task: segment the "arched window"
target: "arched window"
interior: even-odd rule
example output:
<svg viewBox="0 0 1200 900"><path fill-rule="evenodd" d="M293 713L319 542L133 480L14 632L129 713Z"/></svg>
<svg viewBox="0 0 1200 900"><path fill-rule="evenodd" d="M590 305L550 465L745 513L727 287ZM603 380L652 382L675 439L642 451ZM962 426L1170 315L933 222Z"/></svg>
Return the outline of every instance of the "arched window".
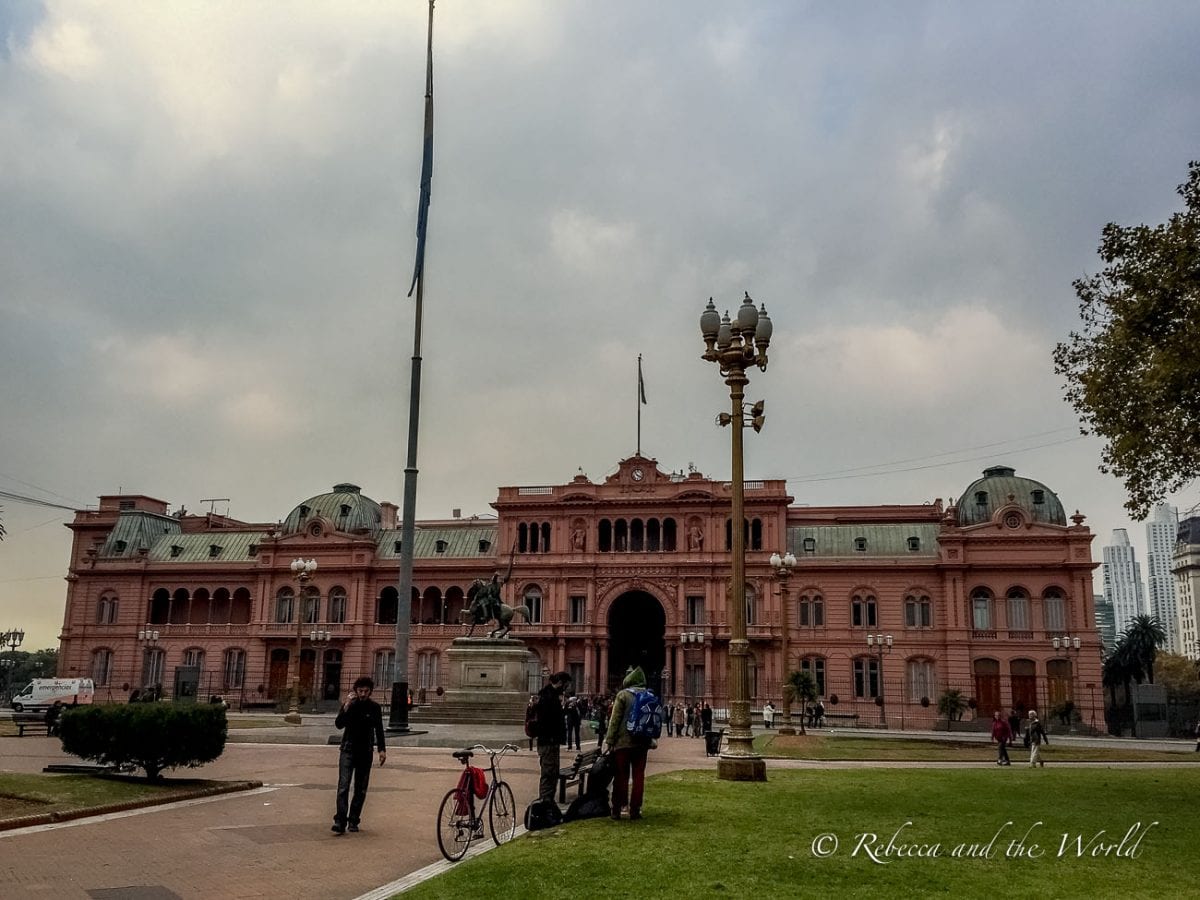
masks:
<svg viewBox="0 0 1200 900"><path fill-rule="evenodd" d="M749 535L749 539L747 543L747 548L751 550L762 550L763 523L761 519L755 518L750 522Z"/></svg>
<svg viewBox="0 0 1200 900"><path fill-rule="evenodd" d="M107 592L99 598L97 608L97 624L106 625L117 624L119 601L115 594Z"/></svg>
<svg viewBox="0 0 1200 900"><path fill-rule="evenodd" d="M1006 600L1008 623L1008 630L1013 631L1028 631L1030 627L1029 604L1028 594L1021 588L1013 587L1006 593Z"/></svg>
<svg viewBox="0 0 1200 900"><path fill-rule="evenodd" d="M340 624L346 622L347 608L347 596L346 589L341 586L335 586L330 589L328 604L328 619L329 623Z"/></svg>
<svg viewBox="0 0 1200 900"><path fill-rule="evenodd" d="M815 593L811 594L805 593L800 596L797 606L797 624L801 627L824 627L824 604L821 595Z"/></svg>
<svg viewBox="0 0 1200 900"><path fill-rule="evenodd" d="M813 677L816 684L816 688L818 697L824 697L826 694L826 662L824 658L819 656L808 656L800 659L800 671L809 672Z"/></svg>
<svg viewBox="0 0 1200 900"><path fill-rule="evenodd" d="M148 624L167 624L170 610L170 592L165 588L160 588L154 592L152 596L148 620Z"/></svg>
<svg viewBox="0 0 1200 900"><path fill-rule="evenodd" d="M645 550L645 530L643 521L639 518L634 518L630 524L630 548L631 552L641 552Z"/></svg>
<svg viewBox="0 0 1200 900"><path fill-rule="evenodd" d="M972 628L977 631L987 631L993 628L992 604L993 598L991 591L986 588L981 587L975 589L971 595Z"/></svg>
<svg viewBox="0 0 1200 900"><path fill-rule="evenodd" d="M239 689L244 686L245 670L245 650L238 648L229 648L224 651L223 658L223 689L228 690Z"/></svg>
<svg viewBox="0 0 1200 900"><path fill-rule="evenodd" d="M905 596L905 626L911 628L927 628L932 627L932 604L930 598L922 594L915 593Z"/></svg>
<svg viewBox="0 0 1200 900"><path fill-rule="evenodd" d="M625 552L629 549L628 530L628 525L625 519L619 519L615 521L614 534L614 544L616 552Z"/></svg>
<svg viewBox="0 0 1200 900"><path fill-rule="evenodd" d="M397 624L398 608L398 590L394 587L389 586L382 590L376 604L376 624Z"/></svg>
<svg viewBox="0 0 1200 900"><path fill-rule="evenodd" d="M109 686L113 668L113 651L108 648L97 648L92 654L91 677L96 687Z"/></svg>
<svg viewBox="0 0 1200 900"><path fill-rule="evenodd" d="M320 600L320 593L318 588L313 585L308 585L304 587L303 606L303 624L315 624L319 622Z"/></svg>
<svg viewBox="0 0 1200 900"><path fill-rule="evenodd" d="M907 661L906 672L907 694L908 700L912 702L919 702L925 699L935 700L937 696L935 684L935 671L934 664L931 660L922 658L915 658Z"/></svg>
<svg viewBox="0 0 1200 900"><path fill-rule="evenodd" d="M867 593L859 593L852 596L851 609L851 627L877 627L878 623L876 597Z"/></svg>
<svg viewBox="0 0 1200 900"><path fill-rule="evenodd" d="M613 543L613 530L612 523L607 519L603 519L599 522L598 531L598 548L599 552L611 552Z"/></svg>
<svg viewBox="0 0 1200 900"><path fill-rule="evenodd" d="M542 620L542 600L543 596L541 588L538 585L534 584L526 587L523 593L523 603L529 608L529 621L532 623L540 623Z"/></svg>
<svg viewBox="0 0 1200 900"><path fill-rule="evenodd" d="M551 526L549 522L543 522L541 525L542 539L541 544L542 548L542 552L547 553L551 552Z"/></svg>
<svg viewBox="0 0 1200 900"><path fill-rule="evenodd" d="M659 552L662 548L662 541L661 526L658 518L652 518L647 521L646 528L646 549L650 552Z"/></svg>
<svg viewBox="0 0 1200 900"><path fill-rule="evenodd" d="M437 651L427 650L418 653L417 681L416 685L417 689L434 690L440 683L439 662L440 658Z"/></svg>
<svg viewBox="0 0 1200 900"><path fill-rule="evenodd" d="M878 657L855 657L853 664L854 686L854 696L858 699L873 699L879 696L880 670Z"/></svg>
<svg viewBox="0 0 1200 900"><path fill-rule="evenodd" d="M755 590L751 585L747 584L745 588L746 625L751 625L755 624L757 619L756 614L757 598Z"/></svg>
<svg viewBox="0 0 1200 900"><path fill-rule="evenodd" d="M377 688L389 687L394 683L395 665L395 651L391 649L376 650L374 654L373 677Z"/></svg>
<svg viewBox="0 0 1200 900"><path fill-rule="evenodd" d="M292 587L281 587L276 595L274 622L278 624L289 624L293 622L295 599Z"/></svg>
<svg viewBox="0 0 1200 900"><path fill-rule="evenodd" d="M528 524L521 522L518 526L518 551L522 553L528 552L529 548L529 541Z"/></svg>
<svg viewBox="0 0 1200 900"><path fill-rule="evenodd" d="M1065 598L1063 592L1056 588L1049 588L1042 595L1044 628L1048 632L1065 632L1067 628L1065 609Z"/></svg>
<svg viewBox="0 0 1200 900"><path fill-rule="evenodd" d="M146 651L144 659L143 676L143 686L158 686L163 684L166 667L166 650L161 648L154 648Z"/></svg>

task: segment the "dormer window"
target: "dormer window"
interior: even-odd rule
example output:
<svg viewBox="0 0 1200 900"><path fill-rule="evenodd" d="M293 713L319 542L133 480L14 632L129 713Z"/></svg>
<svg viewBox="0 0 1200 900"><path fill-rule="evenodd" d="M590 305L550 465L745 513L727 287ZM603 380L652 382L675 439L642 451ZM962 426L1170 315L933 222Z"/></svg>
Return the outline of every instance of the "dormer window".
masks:
<svg viewBox="0 0 1200 900"><path fill-rule="evenodd" d="M856 552L865 552L867 548L867 539L864 537L858 537L854 539L854 548Z"/></svg>
<svg viewBox="0 0 1200 900"><path fill-rule="evenodd" d="M815 553L815 538L809 537L803 538L803 551L807 554L811 554Z"/></svg>
<svg viewBox="0 0 1200 900"><path fill-rule="evenodd" d="M986 506L988 502L988 495L986 491L980 491L975 493L975 501L978 506Z"/></svg>
<svg viewBox="0 0 1200 900"><path fill-rule="evenodd" d="M116 540L114 546L116 553L122 553L126 550L127 542L123 540Z"/></svg>
<svg viewBox="0 0 1200 900"><path fill-rule="evenodd" d="M249 557L254 557L258 554L259 545L257 544L249 544L247 552Z"/></svg>
<svg viewBox="0 0 1200 900"><path fill-rule="evenodd" d="M485 538L481 538L478 542L478 548L479 552L485 554L490 552L491 542Z"/></svg>
<svg viewBox="0 0 1200 900"><path fill-rule="evenodd" d="M909 552L915 552L920 550L921 543L919 536L910 536L907 540L907 544Z"/></svg>
<svg viewBox="0 0 1200 900"><path fill-rule="evenodd" d="M345 517L349 516L351 512L351 508L350 505L344 504L340 506L340 516Z"/></svg>
<svg viewBox="0 0 1200 900"><path fill-rule="evenodd" d="M302 504L299 508L299 519L306 519L311 511L309 507Z"/></svg>
<svg viewBox="0 0 1200 900"><path fill-rule="evenodd" d="M209 558L211 559L219 557L222 552L223 547L219 545L214 544L209 546Z"/></svg>
<svg viewBox="0 0 1200 900"><path fill-rule="evenodd" d="M1035 505L1044 505L1045 501L1045 491L1038 489L1032 490L1032 503Z"/></svg>
<svg viewBox="0 0 1200 900"><path fill-rule="evenodd" d="M177 558L182 553L183 547L179 545L172 545L170 548L170 554L171 558Z"/></svg>
<svg viewBox="0 0 1200 900"><path fill-rule="evenodd" d="M440 554L444 554L446 552L448 545L447 541L443 540L437 540L435 546L436 553Z"/></svg>
<svg viewBox="0 0 1200 900"><path fill-rule="evenodd" d="M397 539L394 543L394 552L399 555L402 551L402 541Z"/></svg>

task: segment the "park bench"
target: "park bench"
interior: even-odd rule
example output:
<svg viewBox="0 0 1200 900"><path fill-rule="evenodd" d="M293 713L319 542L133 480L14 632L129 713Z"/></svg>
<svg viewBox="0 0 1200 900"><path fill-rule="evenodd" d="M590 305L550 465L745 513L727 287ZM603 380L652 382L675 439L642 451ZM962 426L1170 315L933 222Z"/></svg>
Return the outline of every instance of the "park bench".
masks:
<svg viewBox="0 0 1200 900"><path fill-rule="evenodd" d="M13 714L13 721L17 728L19 737L23 737L26 730L40 731L48 735L49 729L45 719L45 714L41 712L22 712Z"/></svg>
<svg viewBox="0 0 1200 900"><path fill-rule="evenodd" d="M579 796L583 795L586 785L586 779L600 754L599 748L578 753L573 763L568 767L560 769L558 776L559 782L559 803L566 803L566 792L569 785L579 784Z"/></svg>

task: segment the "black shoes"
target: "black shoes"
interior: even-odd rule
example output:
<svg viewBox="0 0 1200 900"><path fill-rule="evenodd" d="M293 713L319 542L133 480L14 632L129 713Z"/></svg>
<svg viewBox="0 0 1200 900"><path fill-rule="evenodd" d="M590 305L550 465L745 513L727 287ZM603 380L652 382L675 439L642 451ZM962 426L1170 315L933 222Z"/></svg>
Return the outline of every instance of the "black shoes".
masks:
<svg viewBox="0 0 1200 900"><path fill-rule="evenodd" d="M344 834L346 830L346 826L336 823L332 825L331 830L334 834L340 835ZM356 828L353 830L357 830Z"/></svg>
<svg viewBox="0 0 1200 900"><path fill-rule="evenodd" d="M353 833L359 832L359 825L354 823L348 824L348 830Z"/></svg>
<svg viewBox="0 0 1200 900"><path fill-rule="evenodd" d="M629 816L630 820L638 820L642 819L642 815L640 810L631 810Z"/></svg>

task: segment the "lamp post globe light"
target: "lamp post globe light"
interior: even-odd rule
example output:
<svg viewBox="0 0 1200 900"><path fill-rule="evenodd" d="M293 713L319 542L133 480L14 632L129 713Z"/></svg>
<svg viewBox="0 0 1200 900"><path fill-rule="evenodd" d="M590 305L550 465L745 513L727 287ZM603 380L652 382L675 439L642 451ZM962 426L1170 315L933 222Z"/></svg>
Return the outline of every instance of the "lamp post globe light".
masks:
<svg viewBox="0 0 1200 900"><path fill-rule="evenodd" d="M1067 727L1070 733L1076 733L1075 721L1073 710L1075 703L1074 699L1075 693L1074 687L1076 666L1071 660L1072 655L1078 658L1082 643L1081 638L1077 636L1062 635L1052 638L1051 645L1057 656L1065 657L1070 667L1069 695L1068 700L1072 705L1072 709L1067 713L1068 719ZM1091 715L1094 721L1094 707Z"/></svg>
<svg viewBox="0 0 1200 900"><path fill-rule="evenodd" d="M880 723L882 728L887 728L884 682L883 659L884 652L891 654L893 643L893 636L889 634L873 634L867 633L866 640L868 649L876 655L878 660L878 666L879 690L877 700L880 710Z"/></svg>
<svg viewBox="0 0 1200 900"><path fill-rule="evenodd" d="M781 556L778 552L772 554L769 561L780 586L781 628L782 689L783 721L778 734L785 735L795 735L796 731L792 724L791 715L792 698L788 681L789 675L789 611L788 580L792 569L796 564L796 558L790 551Z"/></svg>
<svg viewBox="0 0 1200 900"><path fill-rule="evenodd" d="M291 688L290 707L283 720L289 724L299 725L303 721L299 709L301 656L302 650L304 617L303 612L304 602L307 598L306 589L309 580L318 567L316 560L297 558L291 562L290 568L299 585L296 595L294 613L296 624L295 668Z"/></svg>
<svg viewBox="0 0 1200 900"><path fill-rule="evenodd" d="M700 318L700 328L706 348L702 358L717 365L721 376L730 390L731 412L718 415L717 423L731 426L732 435L731 570L728 606L730 616L729 671L729 731L726 748L718 760L718 777L724 780L766 781L765 761L754 751L750 720L748 665L749 646L746 633L744 481L743 462L744 390L749 381L746 369L755 365L764 372L768 363L767 351L772 334L772 325L764 307L759 311L747 292L735 319L719 315L711 297ZM752 411L752 427L758 432L763 421L761 400Z"/></svg>
<svg viewBox="0 0 1200 900"><path fill-rule="evenodd" d="M313 682L310 695L313 712L319 712L319 703L323 698L320 693L321 685L320 677L321 673L321 663L324 649L330 642L332 635L328 629L314 628L310 633L309 638L314 651Z"/></svg>
<svg viewBox="0 0 1200 900"><path fill-rule="evenodd" d="M15 652L24 640L25 632L21 629L12 629L0 635L0 647L8 647L9 653L9 658L0 662L3 667L5 676L4 685L7 699L11 699L13 692L13 687L11 683L16 664Z"/></svg>

